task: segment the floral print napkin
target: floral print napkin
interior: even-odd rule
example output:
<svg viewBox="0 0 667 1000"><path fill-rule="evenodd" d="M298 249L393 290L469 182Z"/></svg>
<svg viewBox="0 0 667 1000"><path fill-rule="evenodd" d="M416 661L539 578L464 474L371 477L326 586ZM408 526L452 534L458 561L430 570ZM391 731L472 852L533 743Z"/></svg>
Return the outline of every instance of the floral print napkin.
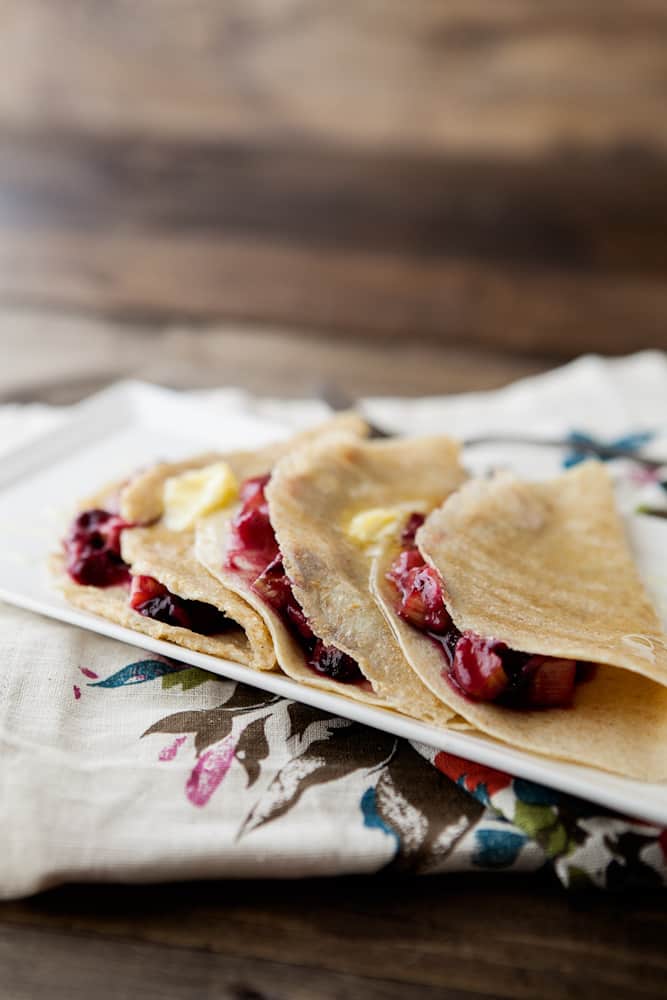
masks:
<svg viewBox="0 0 667 1000"><path fill-rule="evenodd" d="M73 627L0 604L0 735L3 850L0 854L0 898L14 898L66 881L145 881L205 877L288 877L393 871L420 874L468 870L532 871L549 865L566 887L662 886L667 882L667 831L534 784L279 697ZM561 370L494 393L418 401L374 400L365 404L372 417L390 427L468 434L529 426L533 434L585 435L667 455L667 361L659 354L647 353L620 361L585 358ZM622 506L667 513L667 467L648 474L626 461L612 463ZM472 461L480 471L500 460L532 475L550 475L578 459L570 449L531 449L529 455L480 452ZM320 415L317 405L253 401L237 392L201 394L205 406L246 406L287 419L296 426ZM41 409L36 423L45 427L63 416ZM3 434L21 412L1 414Z"/></svg>

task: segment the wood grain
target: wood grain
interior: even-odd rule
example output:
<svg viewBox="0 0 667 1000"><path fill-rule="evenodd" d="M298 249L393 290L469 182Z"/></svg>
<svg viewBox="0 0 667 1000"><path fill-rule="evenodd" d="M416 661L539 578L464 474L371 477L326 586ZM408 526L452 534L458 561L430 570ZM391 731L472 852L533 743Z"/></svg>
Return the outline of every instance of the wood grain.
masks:
<svg viewBox="0 0 667 1000"><path fill-rule="evenodd" d="M296 964L272 962L190 949L154 946L132 941L91 940L89 935L47 932L42 929L17 929L0 925L0 967L3 971L5 995L13 1000L68 1000L104 996L137 1000L207 1000L269 1000L342 1000L363 997L369 1000L397 1000L405 997L405 985L381 978L373 979L311 968ZM461 1000L482 995L420 986L418 994L426 1000Z"/></svg>
<svg viewBox="0 0 667 1000"><path fill-rule="evenodd" d="M230 324L196 327L174 325L166 328L73 315L8 309L0 310L0 343L3 349L3 363L0 367L0 402L40 400L56 403L73 402L119 377L141 378L177 388L199 388L233 384L264 396L319 396L326 387L336 387L351 396L398 394L421 395L498 387L513 379L543 370L548 363L539 357L514 358L499 352L449 348L413 340L311 335L278 327L256 327Z"/></svg>
<svg viewBox="0 0 667 1000"><path fill-rule="evenodd" d="M7 304L54 306L166 321L224 317L332 331L564 357L586 350L621 352L640 347L667 347L667 161L658 155L564 156L526 165L477 160L449 161L298 147L157 142L132 139L95 139L77 134L0 133L0 299Z"/></svg>
<svg viewBox="0 0 667 1000"><path fill-rule="evenodd" d="M443 4L433 0L322 0L314 5L297 0L147 0L139 5L122 0L71 4L68 0L6 0L0 7L4 82L0 92L0 303L88 311L161 322L223 319L297 326L314 335L333 331L564 358L589 349L614 353L667 344L667 9L657 0L575 3L570 0L457 0Z"/></svg>
<svg viewBox="0 0 667 1000"><path fill-rule="evenodd" d="M2 0L0 14L3 60L0 93L0 400L73 401L118 376L144 377L173 386L239 385L265 395L318 395L331 382L350 394L451 392L495 387L587 350L614 353L667 344L667 9L661 0L546 0L317 0L142 0ZM661 895L567 897L547 876L466 875L427 879L71 888L0 906L0 993L15 1000L48 998L277 997L544 997L663 997L665 980L665 906Z"/></svg>
<svg viewBox="0 0 667 1000"><path fill-rule="evenodd" d="M370 996L462 996L542 997L548 1000L576 997L661 997L667 966L664 950L664 915L659 896L632 894L615 899L600 894L569 897L548 878L484 874L404 880L381 878L280 883L248 882L133 888L92 887L61 890L29 901L0 905L0 952L23 938L34 955L37 928L57 972L55 981L65 984L90 975L89 985L99 984L103 996L109 995L98 971L96 979L90 969L98 956L103 970L114 960L120 985L125 970L143 998L160 983L172 982L177 989L195 966L193 956L200 955L197 983L220 969L222 988L234 978L261 996L282 996L288 984L304 983L314 996L356 996L363 982ZM33 985L45 971L15 969L16 983L28 974ZM77 943L91 950L71 968L65 957L75 955ZM62 947L63 957L51 957Z"/></svg>
<svg viewBox="0 0 667 1000"><path fill-rule="evenodd" d="M661 0L593 0L586 4L560 0L537 3L532 0L382 0L320 0L316 4L295 0L155 0L97 0L81 4L65 0L4 0L0 13L3 44L3 84L0 90L0 121L44 128L53 124L101 133L256 139L278 136L370 148L478 152L526 157L563 145L602 147L620 142L667 146L665 91L667 80L667 12Z"/></svg>

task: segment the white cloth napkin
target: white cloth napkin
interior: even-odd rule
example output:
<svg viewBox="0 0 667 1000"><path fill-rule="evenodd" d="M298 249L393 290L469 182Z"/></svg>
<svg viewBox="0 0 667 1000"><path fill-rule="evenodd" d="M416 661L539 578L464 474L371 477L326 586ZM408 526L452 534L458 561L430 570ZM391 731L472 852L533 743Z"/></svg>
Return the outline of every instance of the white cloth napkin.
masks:
<svg viewBox="0 0 667 1000"><path fill-rule="evenodd" d="M406 743L154 656L118 642L0 604L0 720L2 849L0 853L0 898L16 897L68 880L148 881L218 876L302 876L375 871L386 866L424 872L490 867L532 869L545 863L544 847L457 789ZM576 429L607 441L638 430L655 433L646 450L667 456L667 358L657 352L611 361L588 356L552 373L525 380L500 391L427 399L370 399L362 402L363 411L387 429L412 433L449 432L463 437L492 430L564 435ZM257 400L233 389L196 393L212 419L241 407L299 428L325 417L327 408L318 401ZM0 409L0 452L7 452L66 419L69 410L35 406ZM562 449L512 448L512 461L530 475L550 475L563 466ZM639 478L625 494L628 503L665 504L665 492L655 477ZM507 461L508 451L486 447L470 454L471 464L479 469ZM619 477L632 478L623 462L615 464Z"/></svg>

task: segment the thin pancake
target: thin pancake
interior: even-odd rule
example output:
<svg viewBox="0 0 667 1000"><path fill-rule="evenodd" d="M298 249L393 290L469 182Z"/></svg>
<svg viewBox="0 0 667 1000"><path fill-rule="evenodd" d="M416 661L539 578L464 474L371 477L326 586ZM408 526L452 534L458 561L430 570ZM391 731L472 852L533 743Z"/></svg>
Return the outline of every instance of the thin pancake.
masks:
<svg viewBox="0 0 667 1000"><path fill-rule="evenodd" d="M547 483L524 483L508 475L469 483L429 516L416 537L423 556L436 568L443 582L447 607L457 628L505 641L511 648L532 653L601 663L593 679L576 687L572 708L522 711L467 699L442 676L446 660L433 642L399 618L394 610L395 596L384 578L393 553L388 545L374 566L373 586L377 599L414 670L438 697L478 729L513 746L647 780L667 779L667 689L653 680L665 680L665 638L633 562L615 506L612 488L604 468L592 462Z"/></svg>
<svg viewBox="0 0 667 1000"><path fill-rule="evenodd" d="M192 535L180 537L153 529L136 528L124 530L121 540L122 556L136 574L152 576L178 596L211 604L232 620L229 630L218 635L208 636L142 616L130 606L127 586L117 586L102 588L77 584L67 575L64 557L60 554L51 557L50 567L59 587L68 601L75 606L157 639L166 640L187 648L236 661L261 670L275 669L275 658L269 636L261 619L251 609L202 570L192 553ZM80 509L100 508L113 510L117 507L122 484L114 482L80 504Z"/></svg>
<svg viewBox="0 0 667 1000"><path fill-rule="evenodd" d="M289 447L289 442L279 442L262 449L228 454L209 453L176 463L159 463L125 482L114 482L80 505L79 509L94 507L120 511L125 520L147 526L124 530L121 541L123 557L135 575L151 576L179 597L212 604L238 625L218 636L205 636L189 630L159 622L141 615L129 606L127 589L122 587L102 588L80 586L67 577L61 556L54 559L52 565L60 586L70 603L153 637L168 640L188 648L237 661L259 670L276 670L277 664L270 636L263 619L233 590L228 589L206 571L194 556L194 531L170 532L158 520L162 515L164 482L169 477L219 461L228 461L239 479L262 473ZM326 423L324 428L339 427L351 432L366 433L367 426L357 414L343 413ZM319 427L289 440L310 441L321 431Z"/></svg>
<svg viewBox="0 0 667 1000"><path fill-rule="evenodd" d="M277 461L291 450L315 440L323 434L339 431L364 437L368 432L368 425L355 413L346 411L311 429L256 450L227 453L209 452L183 461L172 463L162 462L133 477L122 490L120 505L120 513L127 522L147 524L155 521L163 515L163 488L165 480L182 473L222 461L229 464L240 481L246 478L263 474L270 470Z"/></svg>
<svg viewBox="0 0 667 1000"><path fill-rule="evenodd" d="M345 684L316 673L308 668L303 652L283 623L279 615L260 597L251 588L250 583L242 573L227 570L223 565L230 523L239 507L232 510L220 512L203 519L198 525L196 535L196 555L203 566L227 588L236 591L262 618L272 639L278 664L288 677L310 686L345 695L354 700L376 705L387 704L373 692L355 684Z"/></svg>
<svg viewBox="0 0 667 1000"><path fill-rule="evenodd" d="M369 509L400 504L431 508L461 484L465 475L458 461L458 446L445 437L372 442L361 442L350 438L340 437L298 449L277 464L267 490L270 513L286 569L296 596L316 634L354 658L376 692L398 710L433 723L447 724L454 715L425 687L407 663L369 589L370 555L351 539L346 529L352 516Z"/></svg>
<svg viewBox="0 0 667 1000"><path fill-rule="evenodd" d="M127 588L118 586L105 588L77 585L66 573L62 556L56 556L52 558L51 567L56 576L58 586L71 604L91 613L98 615L156 639L162 639L193 650L229 659L261 669L272 669L273 657L270 641L263 657L260 645L255 648L248 635L240 626L218 636L207 636L151 619L139 614L130 607ZM245 616L247 629L249 616ZM266 645L268 640L263 640L261 645ZM269 666L263 666L264 662L268 662ZM215 603L209 599L207 603Z"/></svg>
<svg viewBox="0 0 667 1000"><path fill-rule="evenodd" d="M610 479L601 463L590 461L547 483L527 483L506 474L487 480L471 482L431 515L416 537L419 548L443 579L446 605L457 627L500 639L514 649L551 656L605 663L630 670L667 685L667 640L635 565L616 506Z"/></svg>
<svg viewBox="0 0 667 1000"><path fill-rule="evenodd" d="M373 592L407 659L421 679L442 702L458 713L477 729L516 748L533 751L548 756L594 766L638 779L656 781L667 778L667 689L647 679L614 667L600 666L591 680L576 687L573 707L568 709L518 711L486 703L474 702L457 693L442 674L446 664L441 650L425 635L400 618L394 610L395 593L385 577L396 549L389 543L374 562L372 582Z"/></svg>

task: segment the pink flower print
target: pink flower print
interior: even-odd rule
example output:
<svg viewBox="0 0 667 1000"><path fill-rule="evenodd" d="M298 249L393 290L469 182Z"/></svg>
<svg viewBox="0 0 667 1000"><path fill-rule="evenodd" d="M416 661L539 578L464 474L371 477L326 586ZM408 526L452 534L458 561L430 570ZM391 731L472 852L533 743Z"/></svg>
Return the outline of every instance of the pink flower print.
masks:
<svg viewBox="0 0 667 1000"><path fill-rule="evenodd" d="M199 807L205 806L226 775L234 758L236 745L231 735L209 749L200 756L186 783L186 795L192 804Z"/></svg>
<svg viewBox="0 0 667 1000"><path fill-rule="evenodd" d="M178 737L170 744L161 750L158 756L159 760L164 762L173 760L176 756L180 747L186 741L187 737L184 735Z"/></svg>
<svg viewBox="0 0 667 1000"><path fill-rule="evenodd" d="M80 688L76 685L73 685L73 691L75 699L78 700L81 698L81 692Z"/></svg>
<svg viewBox="0 0 667 1000"><path fill-rule="evenodd" d="M665 468L654 468L638 465L634 465L628 471L628 480L636 485L660 484L665 475Z"/></svg>
<svg viewBox="0 0 667 1000"><path fill-rule="evenodd" d="M85 667L80 667L80 672L86 677L90 679L98 679L99 675L95 672Z"/></svg>

